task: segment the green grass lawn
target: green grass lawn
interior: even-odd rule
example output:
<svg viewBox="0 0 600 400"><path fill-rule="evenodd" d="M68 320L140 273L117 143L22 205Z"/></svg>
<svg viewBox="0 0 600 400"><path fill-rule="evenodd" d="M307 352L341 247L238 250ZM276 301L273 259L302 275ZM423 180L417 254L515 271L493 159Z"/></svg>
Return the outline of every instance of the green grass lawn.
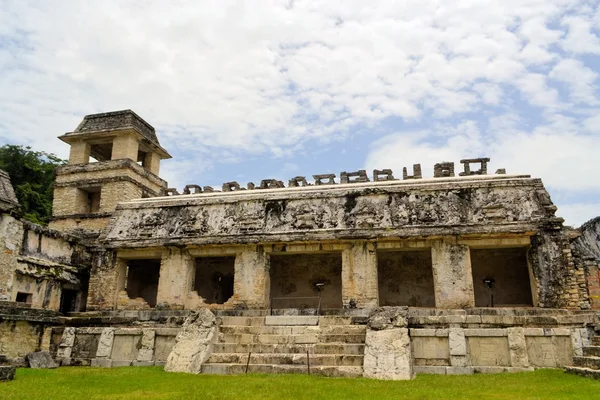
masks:
<svg viewBox="0 0 600 400"><path fill-rule="evenodd" d="M94 368L72 367L53 370L18 369L15 381L0 384L0 399L76 399L80 400L111 399L277 399L367 399L371 400L390 399L479 399L488 400L511 399L600 399L600 381L565 374L560 370L540 370L529 373L459 376L419 375L415 380L394 382L363 379L322 378L303 375L258 375L236 376L210 376L166 373L159 367L98 369Z"/></svg>

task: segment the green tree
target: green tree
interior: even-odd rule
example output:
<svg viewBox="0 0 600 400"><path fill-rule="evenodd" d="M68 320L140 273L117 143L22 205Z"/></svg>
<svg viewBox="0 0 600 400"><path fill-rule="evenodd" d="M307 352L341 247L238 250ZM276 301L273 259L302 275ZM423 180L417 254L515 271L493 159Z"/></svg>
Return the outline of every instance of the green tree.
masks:
<svg viewBox="0 0 600 400"><path fill-rule="evenodd" d="M50 153L34 151L28 146L16 145L5 145L0 148L0 169L4 170L10 175L11 181L20 204L24 219L41 224L47 224L50 220L52 213L53 187L56 169L59 166L63 165L67 162Z"/></svg>

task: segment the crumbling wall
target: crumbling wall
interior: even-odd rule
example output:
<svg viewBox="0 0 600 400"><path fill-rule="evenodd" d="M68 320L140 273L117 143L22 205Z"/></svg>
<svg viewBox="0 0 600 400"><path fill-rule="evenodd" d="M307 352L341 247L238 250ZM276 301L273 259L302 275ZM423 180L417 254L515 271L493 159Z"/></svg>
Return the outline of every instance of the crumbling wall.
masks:
<svg viewBox="0 0 600 400"><path fill-rule="evenodd" d="M122 283L119 279L124 279L123 273L119 270L119 266L117 262L116 252L99 249L99 250L92 253L92 262L89 281L89 289L87 301L87 309L90 311L114 309L116 304L116 294L120 291Z"/></svg>
<svg viewBox="0 0 600 400"><path fill-rule="evenodd" d="M586 309L590 307L589 297L585 280L585 272L582 266L576 265L573 258L569 241L567 234L560 225L554 224L540 230L531 240L531 246L528 254L535 286L537 290L537 302L540 307L551 308L579 308Z"/></svg>
<svg viewBox="0 0 600 400"><path fill-rule="evenodd" d="M24 231L22 223L11 216L6 214L0 214L0 300L11 300L13 297L12 291L14 272L17 266L17 258L21 251L22 240Z"/></svg>
<svg viewBox="0 0 600 400"><path fill-rule="evenodd" d="M600 216L592 219L585 223L578 229L580 236L575 240L574 245L582 255L593 257L600 262Z"/></svg>
<svg viewBox="0 0 600 400"><path fill-rule="evenodd" d="M573 240L571 244L571 248L576 269L584 271L591 307L595 309L600 309L600 217L596 217L582 225L579 229L569 232Z"/></svg>

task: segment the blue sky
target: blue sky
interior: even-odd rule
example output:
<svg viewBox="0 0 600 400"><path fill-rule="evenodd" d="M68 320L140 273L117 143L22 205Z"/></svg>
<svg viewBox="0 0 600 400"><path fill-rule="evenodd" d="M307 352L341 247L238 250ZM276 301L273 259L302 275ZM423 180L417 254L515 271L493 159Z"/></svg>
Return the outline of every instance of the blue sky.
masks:
<svg viewBox="0 0 600 400"><path fill-rule="evenodd" d="M435 162L490 156L490 172L498 168L542 178L566 223L577 226L600 213L600 100L597 81L600 68L600 9L598 1L573 0L353 1L165 1L46 1L0 0L0 143L23 143L67 157L69 148L55 137L74 129L85 114L131 108L156 127L161 143L175 158L164 163L161 175L180 190L187 183L217 186L234 179L243 184L267 178L288 179L297 175L391 168L401 177L402 167L421 162L425 176L431 176Z"/></svg>

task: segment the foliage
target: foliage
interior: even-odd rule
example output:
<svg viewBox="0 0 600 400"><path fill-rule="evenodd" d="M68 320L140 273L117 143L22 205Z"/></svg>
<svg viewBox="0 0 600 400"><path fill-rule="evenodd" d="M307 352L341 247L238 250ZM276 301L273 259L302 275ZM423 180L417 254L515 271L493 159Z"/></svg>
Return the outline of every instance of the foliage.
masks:
<svg viewBox="0 0 600 400"><path fill-rule="evenodd" d="M13 145L5 145L0 148L0 168L6 171L10 176L13 187L25 219L38 223L45 224L49 222L52 212L53 186L56 168L67 163L53 154L42 151L33 151L29 146Z"/></svg>
<svg viewBox="0 0 600 400"><path fill-rule="evenodd" d="M158 367L131 367L104 369L85 367L63 367L53 370L18 369L15 381L0 383L0 399L84 399L88 400L125 399L243 399L247 400L264 399L332 400L361 399L376 400L397 399L407 400L416 399L489 399L498 400L531 399L595 399L600 392L600 381L567 374L560 370L538 370L534 372L494 374L482 374L459 376L420 375L413 381L382 381L360 378L327 378L303 375L266 375L222 376L167 373Z"/></svg>

